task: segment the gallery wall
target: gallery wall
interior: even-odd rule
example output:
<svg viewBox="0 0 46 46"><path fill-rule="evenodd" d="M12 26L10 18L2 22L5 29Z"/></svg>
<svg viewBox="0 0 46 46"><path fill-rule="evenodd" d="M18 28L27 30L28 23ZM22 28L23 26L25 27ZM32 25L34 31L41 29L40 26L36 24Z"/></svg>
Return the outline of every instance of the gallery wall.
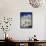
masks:
<svg viewBox="0 0 46 46"><path fill-rule="evenodd" d="M16 0L0 0L0 20L4 21L3 20L4 15L6 17L12 17L12 24L9 31L6 33L11 34L9 36L16 40L28 40L29 38L30 36L30 38L34 36L34 33L36 35L38 40L46 40L46 38L44 37L46 37L45 33L46 35L46 27L45 29L46 25L45 26L46 22L46 19L45 21L46 15L45 11L46 13L46 8L44 8L45 6L44 7L34 8L30 5L28 0L18 0L20 1ZM21 29L20 26L20 12L32 12L33 15L32 16L33 21L32 19L33 24L32 22L32 28L28 29ZM4 34L2 30L0 28L0 36L1 34L0 39L4 39L4 35L3 37Z"/></svg>

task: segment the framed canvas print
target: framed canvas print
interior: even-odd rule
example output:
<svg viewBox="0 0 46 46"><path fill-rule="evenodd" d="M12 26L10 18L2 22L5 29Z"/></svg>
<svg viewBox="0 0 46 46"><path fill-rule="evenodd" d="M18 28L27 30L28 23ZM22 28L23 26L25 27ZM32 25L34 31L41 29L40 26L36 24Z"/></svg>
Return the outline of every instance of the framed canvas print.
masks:
<svg viewBox="0 0 46 46"><path fill-rule="evenodd" d="M20 28L32 28L32 12L20 12Z"/></svg>

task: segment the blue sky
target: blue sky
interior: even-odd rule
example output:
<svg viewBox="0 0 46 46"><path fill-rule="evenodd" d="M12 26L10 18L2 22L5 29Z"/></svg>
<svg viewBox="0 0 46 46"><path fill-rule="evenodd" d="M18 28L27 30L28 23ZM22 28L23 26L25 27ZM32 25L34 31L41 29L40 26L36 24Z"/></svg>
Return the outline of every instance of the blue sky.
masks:
<svg viewBox="0 0 46 46"><path fill-rule="evenodd" d="M21 16L26 16L31 15L32 17L32 12L20 12L20 16L23 17Z"/></svg>

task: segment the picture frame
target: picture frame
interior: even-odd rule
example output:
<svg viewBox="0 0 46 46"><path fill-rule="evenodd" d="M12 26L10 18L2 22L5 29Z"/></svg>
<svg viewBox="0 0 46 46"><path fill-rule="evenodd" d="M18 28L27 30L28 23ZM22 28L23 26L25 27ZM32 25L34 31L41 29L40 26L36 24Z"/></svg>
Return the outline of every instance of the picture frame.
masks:
<svg viewBox="0 0 46 46"><path fill-rule="evenodd" d="M20 28L32 28L32 12L20 12Z"/></svg>

